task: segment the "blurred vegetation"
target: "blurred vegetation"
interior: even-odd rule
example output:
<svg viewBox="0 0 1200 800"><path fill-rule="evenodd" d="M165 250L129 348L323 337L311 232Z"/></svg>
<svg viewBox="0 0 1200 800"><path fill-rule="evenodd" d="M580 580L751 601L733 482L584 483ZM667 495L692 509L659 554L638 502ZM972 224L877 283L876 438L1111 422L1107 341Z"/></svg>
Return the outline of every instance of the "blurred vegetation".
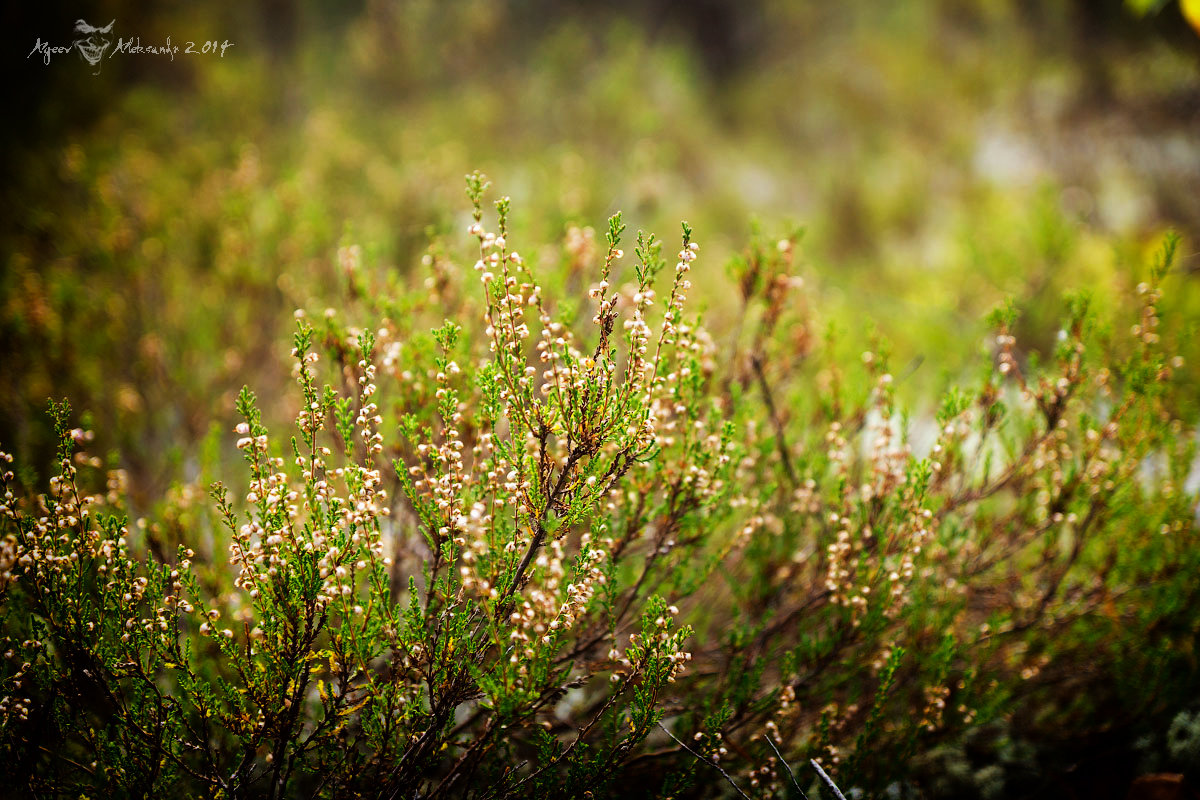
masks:
<svg viewBox="0 0 1200 800"><path fill-rule="evenodd" d="M1200 39L1175 3L1004 0L816 3L553 3L548 0L422 0L339 4L266 0L257 4L91 3L4 9L13 122L5 127L0 195L0 442L28 466L27 484L48 473L56 443L44 410L47 396L69 396L98 434L97 449L130 473L131 512L148 513L172 485L200 479L203 448L234 460L229 437L238 387L254 384L268 425L295 415L285 341L295 308L341 307L353 299L335 256L340 245L361 244L367 269L390 286L423 291L422 254L450 247L467 222L461 175L481 168L514 198L512 229L525 242L589 241L585 227L621 208L631 229L670 230L684 217L704 236L705 258L693 278L693 298L717 333L736 325L739 299L728 287L755 251L797 231L809 302L818 304L842 356L853 357L887 337L901 397L930 415L945 386L974 368L985 337L984 314L1010 296L1021 313L1015 331L1024 358L1051 357L1067 290L1089 288L1101 317L1128 309L1165 230L1183 234L1175 271L1164 282L1163 315L1183 322L1179 398L1199 396L1200 268ZM235 42L224 57L116 56L95 76L74 53L48 65L24 56L38 37L67 42L79 17L150 42L217 39ZM558 246L525 255L545 269L571 268ZM579 288L587 278L568 273L565 286ZM1175 409L1194 427L1194 408Z"/></svg>
<svg viewBox="0 0 1200 800"><path fill-rule="evenodd" d="M336 9L291 1L144 10L129 3L103 3L87 10L88 19L117 19L114 35L139 35L143 42L224 39L235 42L224 57L117 56L93 77L79 59L20 64L24 126L12 126L3 201L3 440L44 464L52 443L40 410L49 394L68 394L94 414L107 444L120 450L150 495L179 473L179 460L215 420L225 420L250 364L263 387L278 386L285 374L274 348L295 305L338 302L333 255L339 242L361 242L373 268L407 274L429 238L461 222L460 175L476 166L503 181L519 210L516 229L544 241L562 236L569 222L599 219L620 207L633 227L667 229L682 217L704 230L718 262L738 251L756 217L771 231L804 225L803 253L822 283L822 301L853 337L875 327L889 334L904 362L953 373L974 350L982 313L1010 294L1026 312L1022 339L1044 349L1052 343L1062 289L1090 285L1109 304L1140 279L1135 269L1166 226L1185 233L1180 279L1167 302L1195 306L1195 235L1200 229L1197 42L1172 3L1139 20L1117 3L748 4L735 12L718 3L561 6L514 1L349 4ZM46 9L10 11L10 37L68 39L68 17ZM697 280L699 298L718 321L732 309L714 274Z"/></svg>

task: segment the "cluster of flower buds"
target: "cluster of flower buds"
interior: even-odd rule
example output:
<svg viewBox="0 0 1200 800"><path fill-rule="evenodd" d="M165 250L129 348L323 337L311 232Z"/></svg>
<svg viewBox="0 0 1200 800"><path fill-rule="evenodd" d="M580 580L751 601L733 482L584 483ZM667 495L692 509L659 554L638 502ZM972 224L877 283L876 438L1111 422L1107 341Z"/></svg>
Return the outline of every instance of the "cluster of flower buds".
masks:
<svg viewBox="0 0 1200 800"><path fill-rule="evenodd" d="M1005 326L995 338L996 345L999 349L998 356L998 369L1001 375L1015 375L1022 384L1024 383L1015 354L1016 338L1009 333Z"/></svg>
<svg viewBox="0 0 1200 800"><path fill-rule="evenodd" d="M675 278L664 315L662 331L662 336L659 347L660 355L662 346L674 344L677 336L687 292L691 287L691 282L685 277L691 268L691 263L695 260L699 247L695 242L688 242L678 255L679 259L675 268Z"/></svg>
<svg viewBox="0 0 1200 800"><path fill-rule="evenodd" d="M924 691L924 698L925 702L922 714L921 725L926 730L931 732L937 730L943 723L945 710L950 692L949 686L938 685L934 686L925 686Z"/></svg>
<svg viewBox="0 0 1200 800"><path fill-rule="evenodd" d="M777 769L777 759L771 755L764 764L757 768L751 768L746 774L751 789L766 797L776 797L780 787Z"/></svg>

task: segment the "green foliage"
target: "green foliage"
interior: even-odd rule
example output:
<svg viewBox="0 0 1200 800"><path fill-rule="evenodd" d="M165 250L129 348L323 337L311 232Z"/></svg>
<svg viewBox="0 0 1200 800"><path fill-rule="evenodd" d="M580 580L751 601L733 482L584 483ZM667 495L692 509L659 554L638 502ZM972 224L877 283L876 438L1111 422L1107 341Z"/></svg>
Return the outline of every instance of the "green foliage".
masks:
<svg viewBox="0 0 1200 800"><path fill-rule="evenodd" d="M989 356L977 382L949 387L936 411L903 406L885 339L873 334L870 353L849 358L800 276L791 238L769 248L756 239L733 264L741 321L716 336L685 310L699 248L686 222L672 270L661 241L641 231L626 269L621 215L611 216L593 284L569 269L544 273L512 247L507 197L485 214L486 179L468 176L470 257L435 239L425 260L425 290L402 292L385 273L346 269L347 303L317 327L298 311L291 355L296 386L293 431L271 434L258 398L245 387L235 401L244 471L211 486L211 505L182 491L132 526L120 476L81 451L90 434L71 425L66 403L50 404L59 448L48 494L28 494L6 468L2 535L0 756L30 792L350 797L703 796L717 772L749 797L789 797L792 768L814 758L845 787L873 794L910 775L914 756L1019 711L1079 731L1118 708L1179 703L1196 687L1190 666L1197 622L1196 498L1184 489L1195 457L1195 405L1179 375L1174 326L1159 312L1176 242L1171 239L1135 296L1136 322L1105 320L1087 295L1071 296L1055 352L1036 364L1018 347L1015 304L993 314ZM1004 789L1007 772L965 771L986 797ZM1169 741L1188 748L1190 717Z"/></svg>

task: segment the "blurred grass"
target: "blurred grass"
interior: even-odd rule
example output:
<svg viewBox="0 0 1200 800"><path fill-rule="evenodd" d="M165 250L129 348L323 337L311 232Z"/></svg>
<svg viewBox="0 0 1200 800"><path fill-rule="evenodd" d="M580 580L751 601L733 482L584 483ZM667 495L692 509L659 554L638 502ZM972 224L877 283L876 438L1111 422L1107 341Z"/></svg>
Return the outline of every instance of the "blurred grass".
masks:
<svg viewBox="0 0 1200 800"><path fill-rule="evenodd" d="M92 413L100 440L131 473L135 499L147 504L173 480L196 477L195 452L210 428L231 429L234 392L247 382L265 399L267 420L282 421L288 411L286 341L293 307L320 309L347 299L335 262L338 244L362 243L370 269L390 272L420 291L416 262L432 236L464 255L462 174L481 168L514 203L515 246L560 241L570 224L597 225L620 208L630 226L670 235L687 218L703 247L693 294L717 333L732 326L738 308L723 269L760 224L768 243L802 224L804 276L819 317L845 332L847 354L865 348L872 329L892 340L896 364L915 370L901 387L911 401L933 403L942 385L978 361L985 312L1010 295L1023 310L1022 343L1046 353L1054 341L1066 289L1087 288L1112 310L1129 302L1147 254L1169 226L1185 233L1184 255L1166 306L1188 325L1197 319L1200 158L1200 46L1173 2L1141 20L1114 3L949 2L810 4L582 4L567 12L548 2L416 1L327 7L287 2L135 11L131 4L107 3L87 10L96 19L117 18L117 35L234 40L225 58L110 60L96 77L75 61L23 65L37 124L9 149L0 289L0 439L27 463L46 463L51 441L42 414L46 397L67 395ZM17 32L30 40L70 28L45 10ZM556 249L535 254L549 268L560 263Z"/></svg>

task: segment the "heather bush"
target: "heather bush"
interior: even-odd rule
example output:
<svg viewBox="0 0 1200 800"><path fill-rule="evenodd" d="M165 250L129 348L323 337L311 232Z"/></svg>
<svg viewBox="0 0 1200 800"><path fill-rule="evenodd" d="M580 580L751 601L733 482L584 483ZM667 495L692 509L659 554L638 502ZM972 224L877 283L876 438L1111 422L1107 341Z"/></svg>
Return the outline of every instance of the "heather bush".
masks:
<svg viewBox="0 0 1200 800"><path fill-rule="evenodd" d="M1117 715L1175 712L1195 689L1197 505L1185 485L1195 460L1195 405L1178 374L1177 327L1159 313L1178 241L1170 237L1135 293L1136 318L1099 314L1087 292L1071 294L1053 351L1040 356L1020 343L1014 306L995 311L974 382L949 388L931 409L902 407L888 342L876 333L868 353L852 353L806 281L795 232L774 243L759 235L729 267L736 323L711 332L687 304L692 266L702 252L685 222L677 252L649 233L630 238L617 214L599 241L573 228L555 259L524 259L510 240L508 199L485 215L486 181L469 176L471 254L436 238L424 256L420 291L371 266L353 243L337 254L345 304L295 312L293 428L269 431L253 391L240 392L233 440L246 461L243 473L214 475L207 495L183 485L147 515L133 515L119 472L85 451L89 437L64 401L49 408L58 438L57 471L43 494L4 471L0 750L14 785L37 795L284 797L781 797L822 792L822 768L847 792L918 791L917 756L991 724L1084 731ZM975 773L989 797L1003 793L1006 771Z"/></svg>
<svg viewBox="0 0 1200 800"><path fill-rule="evenodd" d="M145 60L115 58L97 82L29 61L13 83L47 104L14 115L31 123L8 128L37 147L3 149L11 168L1 217L0 442L46 481L55 446L44 411L47 396L65 397L91 414L95 454L119 451L136 517L148 513L175 481L195 481L199 447L213 429L227 434L240 385L252 383L272 428L287 423L289 314L295 308L346 307L333 255L341 243L360 243L370 269L414 277L429 228L452 244L463 230L460 178L466 164L503 176L517 208L510 225L547 281L540 245L624 209L630 227L665 232L686 217L704 237L693 300L715 331L728 331L738 307L720 269L743 246L751 218L778 232L792 219L806 224L802 255L810 290L820 297L821 321L843 325L842 358L857 357L864 318L888 332L899 377L918 355L927 359L918 379L898 382L899 397L925 413L941 369L959 379L974 363L979 319L1007 295L1023 309L1017 332L1023 347L1051 352L1064 288L1090 286L1102 316L1126 299L1148 248L1172 225L1195 241L1200 219L1197 164L1187 101L1195 87L1195 52L1140 33L1133 49L1109 41L1089 52L1110 78L1109 106L1079 108L1098 72L1065 48L1081 31L1074 5L919 0L901 5L765 3L752 66L716 84L705 77L704 56L685 40L617 13L531 13L528 1L410 0L402 14L388 4L354 3L338 11L305 0L291 57L253 39L261 8L225 0L219 9L172 5L137 13L125 3L104 2L124 34L233 38L238 43L223 60L172 60L162 73L137 69ZM1162 301L1179 319L1200 318L1200 294L1182 279ZM22 51L52 29L48 24L21 28ZM1194 336L1177 342L1189 364L1200 363Z"/></svg>

